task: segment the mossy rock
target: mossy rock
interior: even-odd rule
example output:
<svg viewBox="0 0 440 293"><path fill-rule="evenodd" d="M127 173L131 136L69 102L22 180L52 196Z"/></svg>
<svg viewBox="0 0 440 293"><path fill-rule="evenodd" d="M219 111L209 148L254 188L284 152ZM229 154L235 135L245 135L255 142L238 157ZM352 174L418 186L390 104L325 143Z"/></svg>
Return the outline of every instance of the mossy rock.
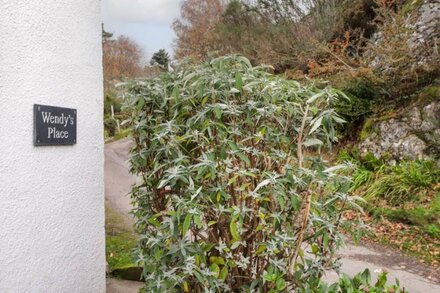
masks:
<svg viewBox="0 0 440 293"><path fill-rule="evenodd" d="M365 122L362 129L359 134L359 137L360 141L363 141L367 139L371 134L376 132L377 130L374 129L375 121L376 123L375 119L371 118L367 118Z"/></svg>
<svg viewBox="0 0 440 293"><path fill-rule="evenodd" d="M404 15L406 15L413 12L416 9L420 7L423 2L423 0L410 0L405 4L404 4L401 10L401 13Z"/></svg>
<svg viewBox="0 0 440 293"><path fill-rule="evenodd" d="M130 266L130 267L121 268L113 270L112 275L119 278L126 280L135 281L145 281L142 277L142 271L143 271L141 267Z"/></svg>
<svg viewBox="0 0 440 293"><path fill-rule="evenodd" d="M440 99L440 86L438 85L431 85L422 89L419 95L418 96L418 102L429 102L436 101Z"/></svg>

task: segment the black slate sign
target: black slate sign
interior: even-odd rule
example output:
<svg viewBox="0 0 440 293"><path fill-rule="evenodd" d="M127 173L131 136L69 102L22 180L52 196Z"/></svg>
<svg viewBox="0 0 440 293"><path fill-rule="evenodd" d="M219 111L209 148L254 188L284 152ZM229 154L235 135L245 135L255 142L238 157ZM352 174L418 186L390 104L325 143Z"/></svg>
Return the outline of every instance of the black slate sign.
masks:
<svg viewBox="0 0 440 293"><path fill-rule="evenodd" d="M58 107L34 104L34 133L33 138L35 146L64 145L71 145L76 144L77 134L77 113L76 109Z"/></svg>

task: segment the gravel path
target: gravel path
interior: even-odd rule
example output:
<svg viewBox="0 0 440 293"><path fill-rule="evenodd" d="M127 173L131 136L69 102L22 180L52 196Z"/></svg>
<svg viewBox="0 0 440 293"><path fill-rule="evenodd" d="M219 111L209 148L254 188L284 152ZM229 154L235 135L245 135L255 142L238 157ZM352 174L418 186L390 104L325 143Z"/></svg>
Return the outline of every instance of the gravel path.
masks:
<svg viewBox="0 0 440 293"><path fill-rule="evenodd" d="M397 251L392 250L375 244L363 244L359 246L348 244L346 248L341 249L337 255L341 257L342 265L342 271L350 275L363 271L365 268L369 268L373 276L376 276L375 270L384 270L389 272L390 280L394 282L394 278L398 278L401 285L410 292L415 293L440 293L440 270L431 267L421 263L414 258L403 255ZM129 167L127 162L128 158L128 154L131 144L128 139L122 139L105 145L105 197L115 210L122 214L128 226L132 226L133 218L129 213L132 208L130 198L128 194L135 179L128 171ZM129 291L140 285L136 282L131 282L109 279L107 283L108 287L108 293L129 293L138 291ZM333 281L337 279L337 274L334 272L329 272L325 278L328 281ZM127 286L125 290L123 286Z"/></svg>

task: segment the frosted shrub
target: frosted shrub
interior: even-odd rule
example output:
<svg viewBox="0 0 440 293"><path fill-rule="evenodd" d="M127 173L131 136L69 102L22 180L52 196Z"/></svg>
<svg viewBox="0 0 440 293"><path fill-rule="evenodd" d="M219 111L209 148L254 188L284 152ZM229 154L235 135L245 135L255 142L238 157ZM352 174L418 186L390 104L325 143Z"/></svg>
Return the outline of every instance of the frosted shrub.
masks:
<svg viewBox="0 0 440 293"><path fill-rule="evenodd" d="M338 265L333 259L334 252L342 242L339 229L344 223L340 214L346 209L358 206L346 192L349 187L348 180L337 172L345 166L327 166L319 151L336 141L335 125L344 122L330 106L334 101L345 97L340 91L330 88L319 89L311 85L306 86L268 74L263 67L252 67L248 60L239 56L217 58L199 66L187 66L154 79L133 82L128 85L127 106L132 115L129 121L133 129L134 145L131 156L132 172L143 180L133 188L132 198L137 207L134 211L137 220L136 227L141 235L138 253L140 262L143 266L147 292L277 292L317 288L324 270Z"/></svg>

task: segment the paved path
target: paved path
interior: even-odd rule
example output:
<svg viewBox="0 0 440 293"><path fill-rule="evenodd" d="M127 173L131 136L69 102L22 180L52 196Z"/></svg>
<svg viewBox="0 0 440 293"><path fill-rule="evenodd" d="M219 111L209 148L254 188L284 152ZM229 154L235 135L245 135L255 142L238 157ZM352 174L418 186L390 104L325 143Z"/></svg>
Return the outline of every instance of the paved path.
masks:
<svg viewBox="0 0 440 293"><path fill-rule="evenodd" d="M389 279L393 282L395 277L399 279L401 285L410 292L415 293L440 293L440 269L436 270L396 251L373 244L366 244L359 246L348 244L346 248L340 250L338 254L341 258L342 264L342 271L350 275L363 271L365 268L369 268L373 276L378 275L373 271L378 270L385 270L391 273ZM130 192L131 186L135 181L134 177L128 173L129 168L127 162L129 149L131 145L129 139L125 139L110 143L105 145L105 191L106 199L112 206L117 211L123 215L128 225L132 225L133 219L129 213L131 209L131 203L130 198L127 194ZM109 293L128 293L136 291L128 291L137 283L128 285L126 291L116 291L128 282L117 283L115 280L110 280L108 284ZM325 278L327 282L337 280L337 275L333 272L329 272Z"/></svg>
<svg viewBox="0 0 440 293"><path fill-rule="evenodd" d="M106 203L111 205L114 210L123 216L128 227L131 227L133 223L133 218L130 212L132 208L129 194L131 190L131 186L135 183L135 177L129 173L129 166L128 161L129 155L129 151L131 147L131 141L128 139L123 139L118 141L106 144L105 149L105 197Z"/></svg>
<svg viewBox="0 0 440 293"><path fill-rule="evenodd" d="M140 288L142 288L143 284L142 282L138 282L122 280L114 279L110 278L106 280L107 289L106 293L138 293Z"/></svg>
<svg viewBox="0 0 440 293"><path fill-rule="evenodd" d="M364 270L365 268L369 268L374 280L377 275L377 270L381 270L389 272L388 280L392 283L394 283L395 278L399 279L401 286L411 293L440 293L440 272L438 268L437 269L423 264L411 257L406 256L397 251L386 248L376 244L365 244L357 246L347 243L347 247L340 250L337 255L341 258L343 272L349 275L353 275ZM327 274L325 280L329 282L333 282L337 280L337 274L332 271Z"/></svg>

